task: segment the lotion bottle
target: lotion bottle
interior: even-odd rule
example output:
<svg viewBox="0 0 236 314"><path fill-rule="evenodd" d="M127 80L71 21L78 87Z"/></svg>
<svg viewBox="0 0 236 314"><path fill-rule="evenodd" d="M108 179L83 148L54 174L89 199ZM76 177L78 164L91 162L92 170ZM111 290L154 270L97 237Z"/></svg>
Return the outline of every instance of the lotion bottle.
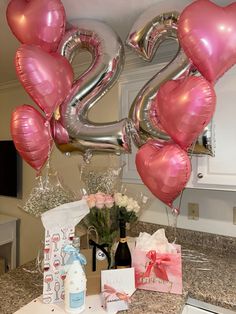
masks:
<svg viewBox="0 0 236 314"><path fill-rule="evenodd" d="M86 286L87 281L82 265L86 264L86 260L84 256L79 252L79 250L72 246L68 246L64 249L71 255L70 260L71 263L69 267L66 275L64 289L65 287L65 309L67 313L72 313L76 314L81 313L85 310Z"/></svg>

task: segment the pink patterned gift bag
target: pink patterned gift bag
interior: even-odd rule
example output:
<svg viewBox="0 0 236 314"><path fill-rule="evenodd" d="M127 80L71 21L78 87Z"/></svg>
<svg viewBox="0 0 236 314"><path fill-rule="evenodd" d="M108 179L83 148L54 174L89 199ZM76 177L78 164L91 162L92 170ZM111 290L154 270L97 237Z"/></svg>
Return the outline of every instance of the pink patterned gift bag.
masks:
<svg viewBox="0 0 236 314"><path fill-rule="evenodd" d="M162 292L178 294L182 294L182 270L181 249L181 245L173 245L176 249L176 253L159 253L155 250L145 251L135 248L132 253L132 265L135 269L135 281L137 289L141 289L157 291Z"/></svg>

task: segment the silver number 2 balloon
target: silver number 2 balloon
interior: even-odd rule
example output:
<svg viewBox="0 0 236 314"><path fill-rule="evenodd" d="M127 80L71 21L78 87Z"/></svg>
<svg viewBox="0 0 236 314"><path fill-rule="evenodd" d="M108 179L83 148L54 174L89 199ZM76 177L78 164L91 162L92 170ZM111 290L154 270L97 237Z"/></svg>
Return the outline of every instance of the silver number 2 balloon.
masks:
<svg viewBox="0 0 236 314"><path fill-rule="evenodd" d="M130 136L130 129L132 129L132 121L127 118L117 122L105 123L97 123L90 121L88 117L89 111L96 103L113 85L117 80L122 70L124 62L124 49L121 40L111 28L105 24L95 20L86 19L82 20L75 20L71 22L74 28L66 33L59 47L59 52L71 62L75 54L79 50L84 49L91 53L92 57L92 62L88 69L76 80L69 94L61 106L59 121L68 134L68 143L57 143L58 148L64 152L71 152L75 151L90 156L95 152L112 152L118 154L131 151Z"/></svg>
<svg viewBox="0 0 236 314"><path fill-rule="evenodd" d="M129 115L136 127L137 133L134 139L136 146L140 147L149 139L156 139L164 141L169 141L170 137L163 129L158 120L158 114L153 108L154 100L161 85L171 79L175 79L192 74L193 69L190 61L183 51L180 46L174 58L162 69L151 78L142 88L132 103ZM156 15L154 9L144 11L134 24L125 43L135 51L146 61L152 61L161 43L168 39L172 39L178 42L177 32L179 12L173 11ZM199 137L195 147L190 152L194 154L204 154L213 155L211 140L211 125L209 125Z"/></svg>

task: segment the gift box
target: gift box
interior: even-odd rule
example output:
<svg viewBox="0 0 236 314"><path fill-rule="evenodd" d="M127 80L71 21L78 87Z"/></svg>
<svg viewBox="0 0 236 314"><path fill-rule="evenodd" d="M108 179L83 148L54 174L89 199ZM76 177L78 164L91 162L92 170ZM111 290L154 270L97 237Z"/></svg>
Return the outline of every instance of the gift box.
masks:
<svg viewBox="0 0 236 314"><path fill-rule="evenodd" d="M123 311L128 310L132 295L135 291L135 285L134 268L124 268L122 269L113 269L102 271L101 282L102 291L104 308L110 313L116 313L119 311Z"/></svg>
<svg viewBox="0 0 236 314"><path fill-rule="evenodd" d="M143 251L139 249L135 248L132 252L132 265L135 269L135 283L137 289L141 289L157 291L162 292L178 294L182 294L182 272L181 249L180 245L173 244L173 246L177 251L173 253L161 253L155 250Z"/></svg>

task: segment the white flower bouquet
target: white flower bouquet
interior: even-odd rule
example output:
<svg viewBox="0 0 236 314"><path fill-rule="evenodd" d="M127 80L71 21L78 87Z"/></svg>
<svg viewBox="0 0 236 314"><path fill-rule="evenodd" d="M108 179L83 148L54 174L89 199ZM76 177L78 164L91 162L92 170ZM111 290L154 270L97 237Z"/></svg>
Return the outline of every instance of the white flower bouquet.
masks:
<svg viewBox="0 0 236 314"><path fill-rule="evenodd" d="M90 213L84 218L84 222L86 227L93 226L96 228L99 238L99 243L107 243L111 247L118 235L119 225L119 219L124 219L126 223L132 224L137 221L141 211L141 207L148 201L147 197L142 195L141 200L142 204L139 205L137 201L130 197L121 193L107 194L100 192L95 193L97 194L89 194L82 197L87 200L90 209Z"/></svg>

